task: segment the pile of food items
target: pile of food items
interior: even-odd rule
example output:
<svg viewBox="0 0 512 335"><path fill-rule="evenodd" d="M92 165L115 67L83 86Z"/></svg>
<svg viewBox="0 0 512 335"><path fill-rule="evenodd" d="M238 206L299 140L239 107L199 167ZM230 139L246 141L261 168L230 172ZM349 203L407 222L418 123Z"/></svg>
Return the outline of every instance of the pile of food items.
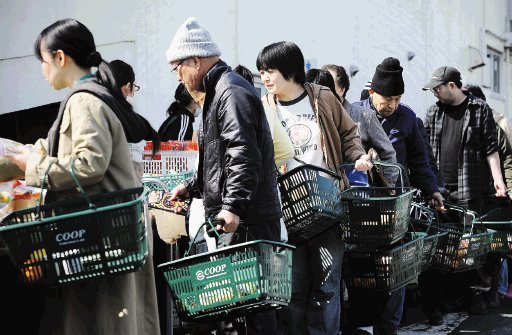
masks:
<svg viewBox="0 0 512 335"><path fill-rule="evenodd" d="M19 209L34 207L36 206L41 196L41 189L27 186L23 180L14 179L6 182L0 182L0 221L12 212Z"/></svg>

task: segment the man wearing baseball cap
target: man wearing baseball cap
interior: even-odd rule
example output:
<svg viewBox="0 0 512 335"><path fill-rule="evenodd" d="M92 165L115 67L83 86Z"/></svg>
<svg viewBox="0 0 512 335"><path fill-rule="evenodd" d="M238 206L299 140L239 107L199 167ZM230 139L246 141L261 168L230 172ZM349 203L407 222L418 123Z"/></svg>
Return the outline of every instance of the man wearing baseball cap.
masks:
<svg viewBox="0 0 512 335"><path fill-rule="evenodd" d="M270 130L260 98L253 85L236 73L218 57L222 54L208 32L194 17L187 19L178 29L166 54L168 63L179 81L183 83L191 95L202 106L202 130L199 136L199 162L197 171L193 176L172 190L172 199L182 196L203 199L206 216L219 218L225 223L216 227L225 233L221 242L230 245L242 243L249 239L280 240L280 229L281 207L277 192L277 179L274 161L274 149ZM274 334L278 331L275 310L258 313L253 313L246 316L246 330L241 323L221 322L217 334Z"/></svg>
<svg viewBox="0 0 512 335"><path fill-rule="evenodd" d="M491 109L486 102L471 95L466 95L463 91L460 71L452 67L444 66L434 71L429 82L424 86L422 90L430 90L438 100L435 104L428 109L424 123L428 138L441 169L447 189L450 193L450 199L475 211L480 212L483 200L489 195L506 196L506 190L501 172L495 125Z"/></svg>
<svg viewBox="0 0 512 335"><path fill-rule="evenodd" d="M461 75L459 71L452 67L444 66L437 69L432 75L431 79L422 89L425 90L433 89L441 85L451 81L454 82L461 82Z"/></svg>
<svg viewBox="0 0 512 335"><path fill-rule="evenodd" d="M428 139L438 163L445 181L445 187L449 193L449 201L457 204L481 214L485 213L494 207L493 195L500 197L506 197L506 189L501 172L496 127L491 108L484 101L462 90L461 74L455 67L443 66L434 71L429 82L424 85L423 90L430 90L438 101L427 110L424 124ZM422 308L429 318L442 319L440 311L441 297L454 296L454 292L464 295L468 287L473 284L471 275L465 272L459 276L455 274L446 276L431 269L420 275L419 280ZM471 304L470 313L483 313L483 309L476 304ZM454 222L449 211L447 221Z"/></svg>

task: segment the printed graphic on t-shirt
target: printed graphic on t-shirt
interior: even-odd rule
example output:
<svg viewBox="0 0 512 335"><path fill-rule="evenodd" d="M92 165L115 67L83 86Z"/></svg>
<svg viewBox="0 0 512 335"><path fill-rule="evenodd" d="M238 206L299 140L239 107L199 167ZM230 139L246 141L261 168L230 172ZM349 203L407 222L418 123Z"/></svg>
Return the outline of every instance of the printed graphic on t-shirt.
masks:
<svg viewBox="0 0 512 335"><path fill-rule="evenodd" d="M323 153L320 149L320 130L317 122L317 118L311 107L308 99L304 99L291 105L278 105L278 116L282 125L287 132L291 140L295 150L295 157L307 163L319 166L324 167ZM286 165L290 169L297 165L295 161L291 161Z"/></svg>

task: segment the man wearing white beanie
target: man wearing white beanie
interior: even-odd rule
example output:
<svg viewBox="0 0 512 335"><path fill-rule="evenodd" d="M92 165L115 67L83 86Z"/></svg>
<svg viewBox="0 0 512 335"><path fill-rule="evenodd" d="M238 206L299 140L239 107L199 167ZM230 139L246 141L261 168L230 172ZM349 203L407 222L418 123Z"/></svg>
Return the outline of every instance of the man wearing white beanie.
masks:
<svg viewBox="0 0 512 335"><path fill-rule="evenodd" d="M203 108L201 129L199 139L199 165L196 174L172 191L174 200L179 196L203 198L207 218L215 216L226 222L216 227L224 233L222 238L225 243L231 245L259 239L280 241L280 229L281 208L278 197L273 145L270 130L260 98L254 87L246 80L234 72L226 63L219 59L221 52L206 29L199 24L196 18L188 18L178 29L166 54L168 63L180 82L184 84L191 95ZM246 315L247 334L277 334L275 311L262 312ZM232 334L245 333L243 327L235 323L223 323L219 334Z"/></svg>

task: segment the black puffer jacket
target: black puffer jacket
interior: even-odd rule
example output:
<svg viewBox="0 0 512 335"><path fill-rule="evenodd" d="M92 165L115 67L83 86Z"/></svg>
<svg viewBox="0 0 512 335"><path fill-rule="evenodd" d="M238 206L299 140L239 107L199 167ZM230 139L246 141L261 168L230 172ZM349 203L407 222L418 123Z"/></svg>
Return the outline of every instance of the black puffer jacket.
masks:
<svg viewBox="0 0 512 335"><path fill-rule="evenodd" d="M246 224L267 223L275 224L281 216L281 208L278 199L273 144L269 127L260 98L252 85L246 80L234 72L222 60L212 67L203 80L206 93L202 116L202 128L199 132L199 165L196 174L184 183L193 197L202 197L207 216L216 215L222 208L238 215Z"/></svg>

